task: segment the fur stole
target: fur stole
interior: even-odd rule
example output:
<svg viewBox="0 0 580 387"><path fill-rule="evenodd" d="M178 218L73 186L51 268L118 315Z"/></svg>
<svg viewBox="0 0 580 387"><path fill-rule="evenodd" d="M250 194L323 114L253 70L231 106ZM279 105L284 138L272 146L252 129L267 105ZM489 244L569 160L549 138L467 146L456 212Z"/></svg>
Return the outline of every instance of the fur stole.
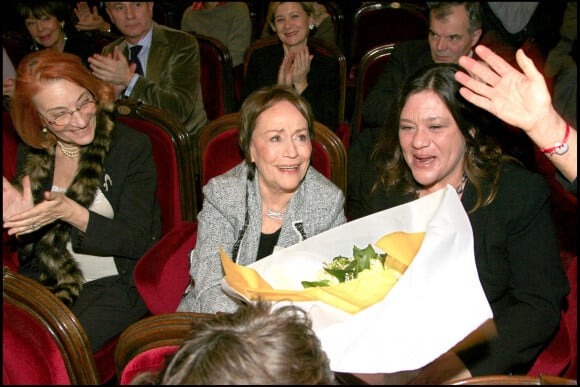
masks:
<svg viewBox="0 0 580 387"><path fill-rule="evenodd" d="M72 305L79 295L84 281L84 277L78 263L67 249L67 243L71 240L72 225L62 221L57 221L37 231L39 239L23 247L19 253L19 257L38 260L40 274L39 281L68 306ZM65 195L87 209L93 202L103 174L103 162L110 149L111 135L114 125L110 112L102 111L97 114L97 125L93 142L81 149L78 171ZM44 190L47 185L52 186L50 179L54 170L55 146L51 146L47 149L33 149L27 154L24 168L14 180L20 183L24 175L29 175L31 180L31 188L35 204L42 201Z"/></svg>

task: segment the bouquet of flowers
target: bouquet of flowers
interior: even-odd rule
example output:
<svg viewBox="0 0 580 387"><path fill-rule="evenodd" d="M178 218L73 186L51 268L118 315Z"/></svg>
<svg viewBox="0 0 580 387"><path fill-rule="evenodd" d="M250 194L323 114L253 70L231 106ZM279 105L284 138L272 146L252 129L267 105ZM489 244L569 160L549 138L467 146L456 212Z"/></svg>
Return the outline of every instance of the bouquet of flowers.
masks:
<svg viewBox="0 0 580 387"><path fill-rule="evenodd" d="M330 359L332 370L340 372L377 373L418 369L432 361L455 345L493 316L479 280L475 263L472 231L468 217L453 187L449 187L409 203L352 221L279 251L246 267L238 266L222 251L222 262L226 275L222 283L225 292L250 302L258 298L293 303L305 309L311 317L314 329ZM386 252L385 261L390 270L371 271L363 276L360 269L355 279L334 285L303 288L303 281L313 282L320 281L319 272L330 264L334 257L348 257L348 263L341 270L353 271L348 266L354 261L353 246L361 246L363 251L370 245L378 256ZM366 265L367 258L362 258L355 265ZM367 250L368 256L369 269L372 254ZM395 257L398 262L388 260L389 255ZM384 245L383 237L393 243Z"/></svg>

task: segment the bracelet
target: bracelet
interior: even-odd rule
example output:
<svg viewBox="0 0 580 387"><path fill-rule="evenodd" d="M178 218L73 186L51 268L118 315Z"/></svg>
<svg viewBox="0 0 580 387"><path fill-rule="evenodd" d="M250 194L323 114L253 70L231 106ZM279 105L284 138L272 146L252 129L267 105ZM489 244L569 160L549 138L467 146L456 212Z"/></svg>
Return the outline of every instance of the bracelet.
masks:
<svg viewBox="0 0 580 387"><path fill-rule="evenodd" d="M566 122L566 128L564 137L562 141L561 142L557 142L553 147L547 148L539 148L542 153L553 155L554 154L560 155L564 155L568 150L569 146L567 142L570 132L570 127L568 122Z"/></svg>

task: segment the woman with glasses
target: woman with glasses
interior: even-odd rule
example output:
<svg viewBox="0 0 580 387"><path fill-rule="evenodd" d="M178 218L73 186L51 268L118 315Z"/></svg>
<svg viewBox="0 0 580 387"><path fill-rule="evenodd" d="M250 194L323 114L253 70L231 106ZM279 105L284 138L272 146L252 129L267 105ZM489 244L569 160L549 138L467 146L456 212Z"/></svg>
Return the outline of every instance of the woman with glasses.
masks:
<svg viewBox="0 0 580 387"><path fill-rule="evenodd" d="M77 56L52 50L42 50L24 57L17 69L16 88L9 107L15 129L22 141L18 149L17 173L12 184L3 176L3 225L19 244L19 272L39 281L65 303L80 320L95 351L145 314L147 310L136 289L133 278L133 270L138 260L160 237L161 227L160 210L156 199L157 173L149 137L113 119L114 90L112 86L95 78Z"/></svg>

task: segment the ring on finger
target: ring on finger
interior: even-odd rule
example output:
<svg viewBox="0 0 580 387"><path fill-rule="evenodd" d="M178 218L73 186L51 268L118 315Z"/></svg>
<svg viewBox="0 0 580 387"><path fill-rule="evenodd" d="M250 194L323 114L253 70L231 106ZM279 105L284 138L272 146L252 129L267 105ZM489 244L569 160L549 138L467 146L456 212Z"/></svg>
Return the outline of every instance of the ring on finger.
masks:
<svg viewBox="0 0 580 387"><path fill-rule="evenodd" d="M34 230L36 230L39 226L38 227L38 223L34 223L31 225L31 229Z"/></svg>

